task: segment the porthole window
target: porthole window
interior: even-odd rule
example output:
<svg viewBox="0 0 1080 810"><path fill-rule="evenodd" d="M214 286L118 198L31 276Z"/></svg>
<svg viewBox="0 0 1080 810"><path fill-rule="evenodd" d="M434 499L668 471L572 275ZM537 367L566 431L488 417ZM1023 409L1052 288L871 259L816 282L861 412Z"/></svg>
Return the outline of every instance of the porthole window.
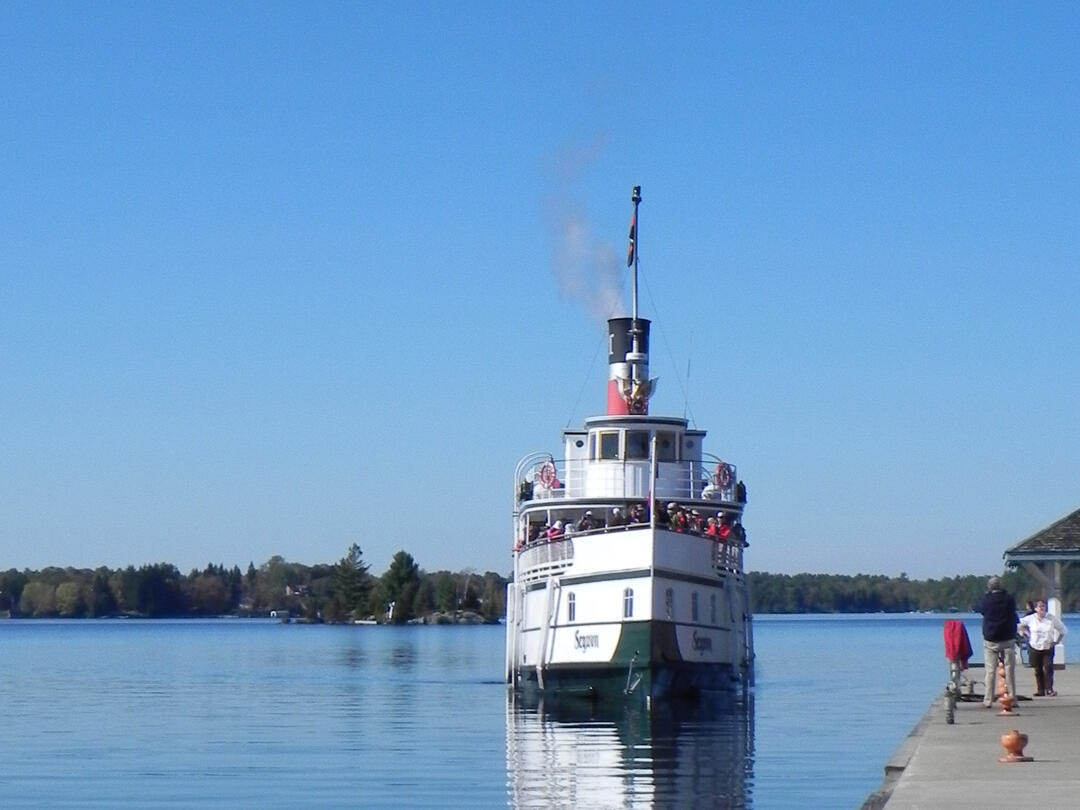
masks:
<svg viewBox="0 0 1080 810"><path fill-rule="evenodd" d="M578 448L582 448L584 445L584 441L580 439L576 440L575 445Z"/></svg>
<svg viewBox="0 0 1080 810"><path fill-rule="evenodd" d="M576 595L571 591L567 596L567 616L568 622L576 622Z"/></svg>
<svg viewBox="0 0 1080 810"><path fill-rule="evenodd" d="M685 448L690 449L694 448L695 444L694 440L692 439L687 439L685 443Z"/></svg>
<svg viewBox="0 0 1080 810"><path fill-rule="evenodd" d="M624 618L631 618L633 615L633 588L626 588L623 595L624 603Z"/></svg>
<svg viewBox="0 0 1080 810"><path fill-rule="evenodd" d="M673 589L669 588L665 592L665 604L666 618L671 621L674 617L674 598Z"/></svg>
<svg viewBox="0 0 1080 810"><path fill-rule="evenodd" d="M691 594L691 617L693 622L697 622L699 618L699 603L698 594L696 591Z"/></svg>

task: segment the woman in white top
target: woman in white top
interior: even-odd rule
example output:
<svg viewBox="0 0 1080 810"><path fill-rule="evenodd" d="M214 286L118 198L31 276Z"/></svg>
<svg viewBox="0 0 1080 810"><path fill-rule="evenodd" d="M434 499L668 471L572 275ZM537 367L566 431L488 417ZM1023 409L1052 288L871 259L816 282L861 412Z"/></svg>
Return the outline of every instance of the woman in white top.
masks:
<svg viewBox="0 0 1080 810"><path fill-rule="evenodd" d="M1041 600L1036 603L1035 612L1020 619L1019 633L1028 639L1029 652L1028 656L1030 664L1035 671L1036 687L1035 696L1056 696L1053 686L1053 666L1054 646L1067 632L1065 626L1057 617L1047 614L1045 601Z"/></svg>

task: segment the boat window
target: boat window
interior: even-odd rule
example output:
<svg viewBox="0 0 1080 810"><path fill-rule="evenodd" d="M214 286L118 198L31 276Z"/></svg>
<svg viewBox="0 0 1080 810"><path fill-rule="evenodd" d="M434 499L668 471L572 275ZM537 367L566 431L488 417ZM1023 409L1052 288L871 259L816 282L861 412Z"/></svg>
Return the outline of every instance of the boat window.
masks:
<svg viewBox="0 0 1080 810"><path fill-rule="evenodd" d="M618 459L619 441L619 434L616 432L600 432L600 450L599 459L612 460Z"/></svg>
<svg viewBox="0 0 1080 810"><path fill-rule="evenodd" d="M623 595L624 603L624 618L631 618L633 615L633 588L626 588Z"/></svg>
<svg viewBox="0 0 1080 810"><path fill-rule="evenodd" d="M576 597L574 593L570 592L567 597L568 622L572 622L576 621Z"/></svg>
<svg viewBox="0 0 1080 810"><path fill-rule="evenodd" d="M696 591L691 594L691 617L692 621L697 622L699 617L699 610L698 612L699 605L698 594Z"/></svg>
<svg viewBox="0 0 1080 810"><path fill-rule="evenodd" d="M677 446L676 433L665 431L658 431L656 435L657 443L657 460L661 462L673 462L677 460L676 453Z"/></svg>
<svg viewBox="0 0 1080 810"><path fill-rule="evenodd" d="M717 623L717 599L716 594L710 594L710 613L711 623L716 626Z"/></svg>
<svg viewBox="0 0 1080 810"><path fill-rule="evenodd" d="M640 460L649 458L649 443L650 435L648 431L626 431L625 459L630 460Z"/></svg>
<svg viewBox="0 0 1080 810"><path fill-rule="evenodd" d="M666 618L670 620L674 618L674 597L672 587L665 590L665 600Z"/></svg>

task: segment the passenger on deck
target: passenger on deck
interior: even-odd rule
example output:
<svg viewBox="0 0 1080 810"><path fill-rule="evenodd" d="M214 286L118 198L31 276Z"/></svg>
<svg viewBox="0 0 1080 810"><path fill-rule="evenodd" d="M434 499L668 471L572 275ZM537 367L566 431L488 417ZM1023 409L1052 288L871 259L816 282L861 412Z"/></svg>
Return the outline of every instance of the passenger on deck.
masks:
<svg viewBox="0 0 1080 810"><path fill-rule="evenodd" d="M669 503L668 507L671 523L671 528L678 533L687 533L689 526L688 516L683 508L677 504Z"/></svg>
<svg viewBox="0 0 1080 810"><path fill-rule="evenodd" d="M599 522L594 518L591 510L587 510L577 523L577 530L580 532L586 532L591 531L600 527Z"/></svg>
<svg viewBox="0 0 1080 810"><path fill-rule="evenodd" d="M717 537L723 542L728 542L732 532L732 529L727 520L726 512L718 512L716 516L717 522Z"/></svg>
<svg viewBox="0 0 1080 810"><path fill-rule="evenodd" d="M627 524L627 519L622 510L618 507L613 507L607 521L607 526L611 528L622 527Z"/></svg>
<svg viewBox="0 0 1080 810"><path fill-rule="evenodd" d="M688 529L691 534L697 535L701 535L703 531L703 520L698 510L691 510L688 520Z"/></svg>
<svg viewBox="0 0 1080 810"><path fill-rule="evenodd" d="M739 546L744 548L748 546L748 543L746 539L746 532L742 524L737 519L732 523L731 530L731 534L734 540Z"/></svg>
<svg viewBox="0 0 1080 810"><path fill-rule="evenodd" d="M701 498L707 500L711 500L719 498L721 494L720 488L710 481L706 484L701 493Z"/></svg>
<svg viewBox="0 0 1080 810"><path fill-rule="evenodd" d="M719 540L717 519L714 517L709 517L706 522L706 526L704 532L704 536L714 540Z"/></svg>
<svg viewBox="0 0 1080 810"><path fill-rule="evenodd" d="M578 533L571 521L567 521L564 525L564 537L570 537Z"/></svg>
<svg viewBox="0 0 1080 810"><path fill-rule="evenodd" d="M548 541L560 538L564 535L564 522L561 520L557 520L554 525L548 528L547 533Z"/></svg>
<svg viewBox="0 0 1080 810"><path fill-rule="evenodd" d="M644 503L637 503L632 506L630 510L630 522L634 524L640 524L647 523L649 519L648 514L648 509Z"/></svg>
<svg viewBox="0 0 1080 810"><path fill-rule="evenodd" d="M739 503L747 503L747 490L743 481L739 480L736 485L735 490L736 501Z"/></svg>
<svg viewBox="0 0 1080 810"><path fill-rule="evenodd" d="M656 525L665 528L669 527L670 523L670 513L664 505L658 501L654 501L655 517Z"/></svg>

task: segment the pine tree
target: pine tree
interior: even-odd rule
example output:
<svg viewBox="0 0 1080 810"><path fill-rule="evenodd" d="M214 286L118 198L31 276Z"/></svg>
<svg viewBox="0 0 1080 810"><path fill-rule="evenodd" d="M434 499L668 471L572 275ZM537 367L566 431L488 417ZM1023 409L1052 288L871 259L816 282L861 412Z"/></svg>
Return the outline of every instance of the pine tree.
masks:
<svg viewBox="0 0 1080 810"><path fill-rule="evenodd" d="M361 550L357 543L352 543L344 556L335 566L333 573L334 599L341 614L355 618L361 613L366 605L370 583L368 572L369 566L363 562Z"/></svg>

